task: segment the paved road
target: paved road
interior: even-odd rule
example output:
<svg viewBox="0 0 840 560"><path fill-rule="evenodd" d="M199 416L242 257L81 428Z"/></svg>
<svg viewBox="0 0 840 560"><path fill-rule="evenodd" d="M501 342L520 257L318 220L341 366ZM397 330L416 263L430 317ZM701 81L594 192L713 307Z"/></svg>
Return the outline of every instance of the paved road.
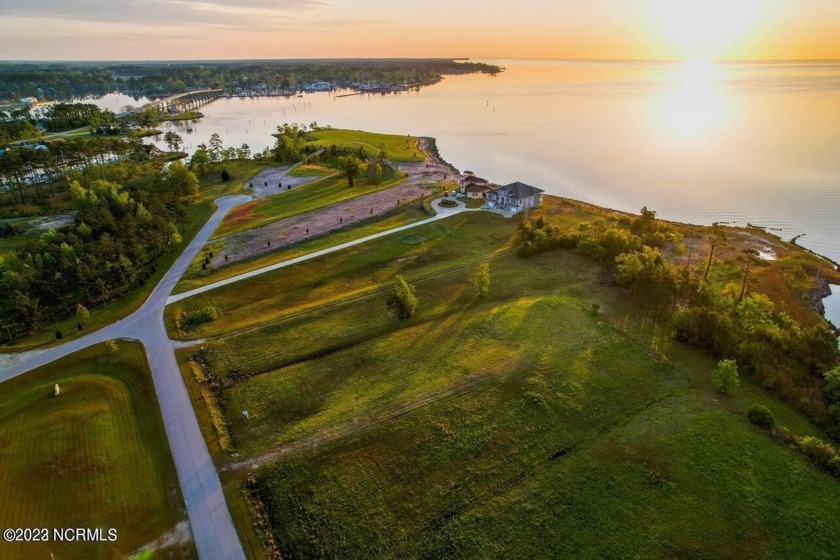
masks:
<svg viewBox="0 0 840 560"><path fill-rule="evenodd" d="M212 461L189 398L186 386L176 361L173 344L166 332L163 317L164 307L170 303L274 270L337 251L391 234L427 224L468 210L461 201L456 208L443 208L436 201L432 204L438 215L427 219L272 265L174 296L170 294L193 260L230 209L251 199L247 196L228 196L215 200L219 208L182 253L139 309L129 316L100 330L43 351L28 353L12 365L0 371L0 383L80 350L113 339L134 339L142 343L146 350L171 449L199 558L231 560L245 557L219 482L218 474Z"/></svg>
<svg viewBox="0 0 840 560"><path fill-rule="evenodd" d="M246 558L225 500L216 470L199 427L185 384L177 364L172 344L166 333L163 321L163 311L169 295L198 252L231 208L250 199L246 196L227 196L217 200L218 209L179 257L140 308L125 319L83 337L29 356L0 372L0 382L47 364L74 352L108 340L122 338L138 340L145 346L173 457L199 558L224 560Z"/></svg>

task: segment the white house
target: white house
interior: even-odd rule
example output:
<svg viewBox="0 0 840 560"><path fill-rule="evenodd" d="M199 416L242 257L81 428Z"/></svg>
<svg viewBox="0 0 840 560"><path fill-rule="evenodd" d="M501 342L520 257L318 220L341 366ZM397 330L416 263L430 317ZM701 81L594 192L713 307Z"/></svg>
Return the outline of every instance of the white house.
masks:
<svg viewBox="0 0 840 560"><path fill-rule="evenodd" d="M515 182L510 184L499 187L486 192L484 196L487 201L487 206L491 208L495 208L503 211L516 213L531 208L539 207L542 204L543 190L520 182Z"/></svg>

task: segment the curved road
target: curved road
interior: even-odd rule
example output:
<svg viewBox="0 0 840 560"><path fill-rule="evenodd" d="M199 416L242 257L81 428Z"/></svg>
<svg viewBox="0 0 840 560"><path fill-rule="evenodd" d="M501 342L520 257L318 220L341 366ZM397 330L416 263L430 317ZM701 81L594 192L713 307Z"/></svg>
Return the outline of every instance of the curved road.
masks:
<svg viewBox="0 0 840 560"><path fill-rule="evenodd" d="M82 337L42 351L28 353L18 362L0 371L0 383L88 347L114 339L135 339L145 347L188 515L195 544L201 559L245 559L244 553L226 503L219 479L202 434L174 353L173 342L168 338L163 319L165 306L176 301L226 285L388 235L430 223L468 210L461 201L456 208L443 208L434 200L433 207L438 214L434 217L268 266L174 296L170 294L197 254L230 209L251 199L251 196L224 196L215 201L218 208L164 276L141 307L124 319Z"/></svg>
<svg viewBox="0 0 840 560"><path fill-rule="evenodd" d="M165 275L142 306L131 315L111 325L83 337L32 355L0 372L0 382L47 364L74 352L111 339L134 339L140 341L145 347L166 429L194 540L199 557L203 559L244 559L245 555L228 509L218 476L200 429L183 379L179 370L172 345L166 333L163 321L163 312L167 298L198 252L231 208L250 199L246 196L228 196L216 200L218 208Z"/></svg>

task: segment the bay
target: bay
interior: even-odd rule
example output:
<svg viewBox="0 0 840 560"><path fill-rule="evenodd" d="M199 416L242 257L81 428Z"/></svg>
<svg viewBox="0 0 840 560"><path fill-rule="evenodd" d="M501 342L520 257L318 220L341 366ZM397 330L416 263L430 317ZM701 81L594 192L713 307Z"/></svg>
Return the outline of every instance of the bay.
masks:
<svg viewBox="0 0 840 560"><path fill-rule="evenodd" d="M736 64L529 60L494 60L506 70L498 75L449 76L437 85L410 92L342 96L324 92L288 98L269 97L220 99L201 108L205 117L198 122L165 124L183 135L188 152L217 132L228 147L247 143L255 153L274 143L271 133L283 122L320 125L436 137L442 156L461 170L469 169L497 183L524 181L552 193L630 212L647 205L666 219L703 224L719 221L768 227L786 239L802 235L799 244L840 262L840 97L840 63L764 63Z"/></svg>

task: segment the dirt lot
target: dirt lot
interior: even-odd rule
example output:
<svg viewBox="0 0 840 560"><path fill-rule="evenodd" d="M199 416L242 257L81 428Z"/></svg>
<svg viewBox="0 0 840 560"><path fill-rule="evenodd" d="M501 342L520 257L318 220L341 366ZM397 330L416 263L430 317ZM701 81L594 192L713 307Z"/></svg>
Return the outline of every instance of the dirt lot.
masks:
<svg viewBox="0 0 840 560"><path fill-rule="evenodd" d="M429 195L429 187L443 179L456 180L460 179L447 164L432 155L427 139L420 138L418 146L425 156L425 162L399 164L399 171L409 174L407 179L398 186L300 215L294 216L218 240L222 245L216 252L211 266L216 267L225 265L224 255L228 257L228 264L258 256L276 249L343 228L385 213L398 206L413 203ZM276 168L264 171L253 179L254 191L262 192L264 197L278 192L277 183L281 181L285 189L287 182L297 179L299 186L314 179L287 176L288 168ZM268 187L263 186L268 181Z"/></svg>

